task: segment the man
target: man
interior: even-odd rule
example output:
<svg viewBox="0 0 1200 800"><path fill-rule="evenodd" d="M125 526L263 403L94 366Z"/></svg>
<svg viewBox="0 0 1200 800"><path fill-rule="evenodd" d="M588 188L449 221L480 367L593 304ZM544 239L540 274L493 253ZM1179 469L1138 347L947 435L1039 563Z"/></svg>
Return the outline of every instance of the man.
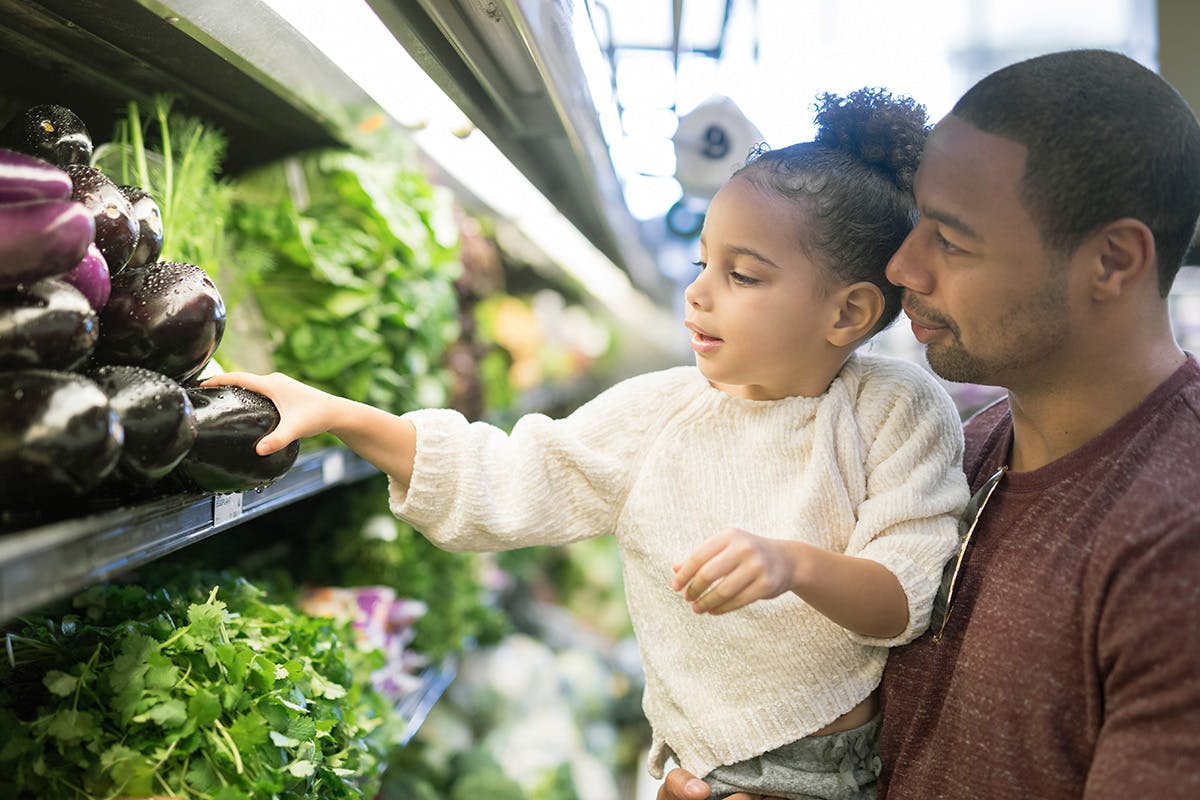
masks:
<svg viewBox="0 0 1200 800"><path fill-rule="evenodd" d="M1200 363L1179 348L1172 334L1166 298L1200 216L1200 126L1182 98L1160 77L1116 52L1072 50L1035 58L999 70L976 84L932 132L914 185L921 221L893 258L888 277L905 289L904 307L935 371L950 380L1003 386L1008 396L967 422L964 465L981 508L960 557L947 568L946 598L922 638L891 653L882 684L881 797L926 800L941 798L1200 798ZM661 800L697 800L707 795L704 784L675 769L658 795Z"/></svg>

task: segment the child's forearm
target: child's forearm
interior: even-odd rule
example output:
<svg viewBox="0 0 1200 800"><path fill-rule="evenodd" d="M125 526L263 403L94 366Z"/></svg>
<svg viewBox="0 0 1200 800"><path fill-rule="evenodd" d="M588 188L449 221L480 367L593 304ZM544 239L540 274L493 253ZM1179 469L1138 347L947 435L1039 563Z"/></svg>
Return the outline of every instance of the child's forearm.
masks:
<svg viewBox="0 0 1200 800"><path fill-rule="evenodd" d="M330 432L361 457L391 477L406 490L411 481L414 465L416 442L416 433L414 425L398 416L362 403L339 398L331 418Z"/></svg>
<svg viewBox="0 0 1200 800"><path fill-rule="evenodd" d="M860 635L882 638L889 638L900 634L908 627L908 606L907 597L899 581L891 571L876 561L832 552L801 542L789 543L798 550L793 559L792 591L816 610L837 624Z"/></svg>

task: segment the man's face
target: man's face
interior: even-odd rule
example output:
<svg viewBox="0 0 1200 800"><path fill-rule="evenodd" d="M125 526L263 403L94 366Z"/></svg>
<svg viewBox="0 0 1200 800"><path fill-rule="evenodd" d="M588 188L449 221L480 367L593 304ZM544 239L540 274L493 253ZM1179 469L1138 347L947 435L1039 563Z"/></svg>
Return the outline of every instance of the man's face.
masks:
<svg viewBox="0 0 1200 800"><path fill-rule="evenodd" d="M1026 160L1026 148L1015 141L984 132L951 115L939 123L927 141L914 185L920 220L891 261L886 274L892 282L905 288L903 304L916 338L927 347L927 359L936 373L951 381L1018 387L1051 374L1070 331L1067 285L1069 270L1045 251L1037 226L1017 195Z"/></svg>

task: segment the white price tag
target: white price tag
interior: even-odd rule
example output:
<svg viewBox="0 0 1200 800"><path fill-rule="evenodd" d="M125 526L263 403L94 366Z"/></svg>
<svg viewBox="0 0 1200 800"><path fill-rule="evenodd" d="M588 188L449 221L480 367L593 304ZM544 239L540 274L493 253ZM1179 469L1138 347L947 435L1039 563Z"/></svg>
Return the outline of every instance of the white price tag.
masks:
<svg viewBox="0 0 1200 800"><path fill-rule="evenodd" d="M230 494L218 494L213 497L213 526L219 526L234 521L242 515L243 509L243 494L239 492Z"/></svg>
<svg viewBox="0 0 1200 800"><path fill-rule="evenodd" d="M325 484L330 484L337 483L343 480L345 476L346 470L345 454L339 451L330 454L322 461L322 479Z"/></svg>

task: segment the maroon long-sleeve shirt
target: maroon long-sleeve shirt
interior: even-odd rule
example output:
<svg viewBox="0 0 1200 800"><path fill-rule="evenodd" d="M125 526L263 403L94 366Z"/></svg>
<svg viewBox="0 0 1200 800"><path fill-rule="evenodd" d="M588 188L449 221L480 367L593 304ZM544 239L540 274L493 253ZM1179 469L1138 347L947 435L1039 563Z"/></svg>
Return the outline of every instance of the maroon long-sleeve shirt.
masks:
<svg viewBox="0 0 1200 800"><path fill-rule="evenodd" d="M940 643L929 634L891 653L882 684L883 711L881 796L893 800L996 798L1151 800L1200 797L1200 366L1194 356L1127 416L1088 445L1036 471L1006 474L982 514L960 574L953 612ZM974 491L1008 458L1013 428L1006 400L979 413L966 427L965 467Z"/></svg>

